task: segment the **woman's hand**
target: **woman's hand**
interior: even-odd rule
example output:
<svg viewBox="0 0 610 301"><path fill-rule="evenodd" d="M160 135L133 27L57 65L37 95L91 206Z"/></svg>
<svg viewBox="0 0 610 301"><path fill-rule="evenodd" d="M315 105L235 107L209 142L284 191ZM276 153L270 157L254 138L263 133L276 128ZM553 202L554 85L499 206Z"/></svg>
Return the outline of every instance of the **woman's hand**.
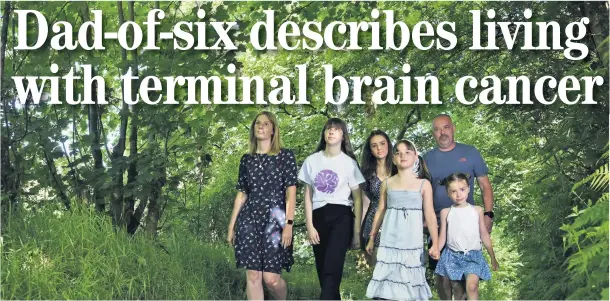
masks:
<svg viewBox="0 0 610 301"><path fill-rule="evenodd" d="M227 242L233 247L234 245L234 241L235 237L234 230L229 228L227 236Z"/></svg>
<svg viewBox="0 0 610 301"><path fill-rule="evenodd" d="M292 235L293 231L292 226L287 224L284 228L282 232L282 239L281 243L284 248L287 248L292 245Z"/></svg>

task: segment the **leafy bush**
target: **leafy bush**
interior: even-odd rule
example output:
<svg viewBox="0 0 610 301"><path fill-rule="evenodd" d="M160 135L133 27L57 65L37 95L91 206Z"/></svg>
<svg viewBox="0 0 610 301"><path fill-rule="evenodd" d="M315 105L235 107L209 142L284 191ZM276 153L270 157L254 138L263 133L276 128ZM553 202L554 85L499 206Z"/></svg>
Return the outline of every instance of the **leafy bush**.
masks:
<svg viewBox="0 0 610 301"><path fill-rule="evenodd" d="M600 299L609 300L608 281L609 277L608 250L608 221L608 188L609 180L608 151L602 157L603 164L593 174L574 185L573 189L575 193L581 185L589 184L592 190L603 192L596 201L587 200L587 208L581 209L574 207L573 212L569 217L573 219L572 224L564 224L560 229L566 232L563 238L565 251L572 253L566 262L570 280L571 293L567 298L572 299Z"/></svg>

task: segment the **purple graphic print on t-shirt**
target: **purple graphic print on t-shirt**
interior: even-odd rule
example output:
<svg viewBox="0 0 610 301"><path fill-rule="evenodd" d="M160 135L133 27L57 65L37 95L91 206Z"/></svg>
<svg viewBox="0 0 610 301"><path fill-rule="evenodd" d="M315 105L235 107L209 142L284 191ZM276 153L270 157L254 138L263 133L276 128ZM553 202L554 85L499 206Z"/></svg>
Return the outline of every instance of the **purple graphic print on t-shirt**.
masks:
<svg viewBox="0 0 610 301"><path fill-rule="evenodd" d="M321 170L316 176L314 182L315 187L318 191L330 194L334 192L338 185L339 179L338 175L334 171L330 170Z"/></svg>

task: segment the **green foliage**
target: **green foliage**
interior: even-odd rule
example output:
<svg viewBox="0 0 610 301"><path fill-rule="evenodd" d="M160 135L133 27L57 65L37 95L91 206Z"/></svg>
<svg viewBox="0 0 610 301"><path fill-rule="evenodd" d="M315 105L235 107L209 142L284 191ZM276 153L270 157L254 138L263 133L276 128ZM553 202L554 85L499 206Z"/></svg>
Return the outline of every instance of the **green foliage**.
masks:
<svg viewBox="0 0 610 301"><path fill-rule="evenodd" d="M136 106L136 112L121 112L121 85L117 79L133 61L133 52L124 61L117 43L105 43L106 51L53 51L47 47L34 51L15 51L15 33L10 23L4 72L7 79L17 75L47 75L50 63L58 63L60 76L77 64L93 64L106 81L108 105L100 106L101 147L104 169L94 169L88 106L19 105L11 99L15 92L10 80L3 81L2 144L8 139L10 147L7 158L12 168L1 172L19 183L13 216L7 213L7 194L2 195L3 274L2 297L11 299L176 298L243 299L244 275L233 268L231 250L222 246L235 195L234 187L240 156L247 151L249 124L259 110L269 110L278 115L284 146L295 151L299 166L316 147L322 126L328 117L340 117L348 123L352 143L360 155L365 138L372 129L384 129L394 141L401 132L424 152L436 146L429 132L431 119L438 113L451 113L457 127L456 140L477 146L490 168L490 179L494 190L496 218L492 237L501 268L491 281L480 284L483 299L608 299L607 271L608 195L599 191L608 187L608 163L599 164L600 151L608 142L608 84L596 88L596 105L465 106L455 101L454 83L462 76L521 75L536 78L546 75L602 76L607 84L608 31L588 32L583 41L592 52L584 61L561 60L561 51L524 51L517 49L495 51L468 51L472 43L470 9L496 9L496 21L521 20L524 9L533 9L532 21L554 20L563 25L583 18L583 5L591 5L599 24L608 24L607 10L602 3L559 2L276 2L139 2L134 3L136 22L142 25L148 11L158 3L167 15L156 30L169 31L178 21L200 21L194 12L199 4L207 12L205 21L236 19L241 29L234 31L240 51L176 51L163 42L159 51L138 51L138 63L140 76L227 75L226 65L234 62L241 76L261 76L266 82L278 74L296 81L295 65L308 64L307 106L228 106L182 105ZM264 9L276 9L275 24L289 19L301 25L308 21L371 21L371 9L394 10L396 20L404 20L412 30L414 24L425 19L435 25L443 21L455 21L458 43L452 51L419 51L412 46L402 51L287 51L259 52L247 45L249 28L264 17ZM432 74L439 78L441 105L373 105L370 101L373 88L365 88L362 94L366 105L325 105L323 64L332 64L336 76L402 76L400 65L410 63L412 76ZM92 204L97 190L109 205L119 190L112 180L135 161L138 172L135 182L122 186L123 198L134 196L139 204L147 204L160 179L165 179L159 198L159 224L149 232L159 236L153 241L140 232L131 238L120 231L114 232L105 212L97 214L75 210L58 216L48 213L64 201L59 196L62 191L73 206ZM311 248L305 242L302 187L298 187L294 251L297 263L287 276L291 299L318 297ZM116 31L119 25L117 2L71 2L11 2L14 9L39 9L51 21L68 21L76 27L82 24L82 9L103 9L105 30ZM344 298L362 299L372 270L357 264L359 256L350 252L342 291ZM114 160L109 154L118 146L121 120L137 124L137 152L127 143L125 151ZM187 98L186 88L175 88L176 100ZM360 34L364 46L372 41L369 33ZM28 37L34 38L36 26L29 26ZM346 35L335 35L337 45L345 40ZM84 85L78 80L74 90L81 93ZM423 45L435 38L424 37ZM416 85L411 85L414 99Z"/></svg>
<svg viewBox="0 0 610 301"><path fill-rule="evenodd" d="M187 234L169 233L155 240L141 235L130 237L126 233L114 231L110 219L82 209L76 209L70 212L46 210L38 213L24 213L18 216L11 216L2 243L2 284L1 292L3 299L222 299L245 300L245 271L235 269L232 249L223 245L204 243ZM317 278L313 266L294 266L292 273L286 273L286 279L289 284L289 299L315 299L319 293ZM347 276L348 283L353 283L351 276ZM353 289L343 286L347 292ZM364 296L358 295L359 300Z"/></svg>
<svg viewBox="0 0 610 301"><path fill-rule="evenodd" d="M492 271L492 280L480 282L479 293L481 299L492 300L509 300L516 299L518 295L515 284L519 282L519 272L523 265L520 259L520 255L518 251L515 247L515 240L507 235L507 231L501 226L494 226L492 234L492 239L494 246L494 250L497 260L499 260L500 269L497 271ZM488 263L491 262L486 252L485 252Z"/></svg>
<svg viewBox="0 0 610 301"><path fill-rule="evenodd" d="M196 273L193 269L199 266L180 263L186 258L174 256L164 252L162 248L167 248L169 252L173 252L176 244L169 244L165 247L153 243L143 236L129 237L126 233L114 231L109 218L99 216L91 212L77 209L70 212L46 210L37 214L23 213L24 219L12 216L7 228L2 247L3 260L2 271L2 295L4 299L179 299L209 298L207 283L213 278L206 277L205 273ZM195 260L194 256L209 253L206 247L189 244L192 249L190 259Z"/></svg>
<svg viewBox="0 0 610 301"><path fill-rule="evenodd" d="M601 191L601 196L593 202L589 200L586 207L582 209L574 207L573 212L569 217L573 223L562 225L561 230L565 231L564 237L564 250L571 254L567 260L567 269L570 276L570 285L575 288L567 298L574 299L604 299L608 297L608 281L609 277L608 250L608 229L609 207L607 187L609 183L608 162L608 151L606 151L600 160L604 163L594 173L575 184L572 190L576 193L581 186L588 183L592 190Z"/></svg>

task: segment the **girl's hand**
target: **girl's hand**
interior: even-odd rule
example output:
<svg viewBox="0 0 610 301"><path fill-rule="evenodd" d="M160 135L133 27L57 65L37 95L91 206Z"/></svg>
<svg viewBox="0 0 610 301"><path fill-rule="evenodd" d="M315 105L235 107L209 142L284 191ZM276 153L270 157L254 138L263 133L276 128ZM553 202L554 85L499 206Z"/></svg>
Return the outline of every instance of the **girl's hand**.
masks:
<svg viewBox="0 0 610 301"><path fill-rule="evenodd" d="M292 225L287 225L283 228L282 233L282 239L281 243L284 248L288 248L292 243L292 234L293 232Z"/></svg>
<svg viewBox="0 0 610 301"><path fill-rule="evenodd" d="M320 241L318 233L316 229L312 226L311 227L307 227L307 230L309 241L312 245L316 245L320 243Z"/></svg>
<svg viewBox="0 0 610 301"><path fill-rule="evenodd" d="M351 245L352 250L356 250L360 248L360 234L356 232L354 232L354 233Z"/></svg>
<svg viewBox="0 0 610 301"><path fill-rule="evenodd" d="M499 265L496 259L494 258L492 258L492 267L493 271L497 271L499 269Z"/></svg>
<svg viewBox="0 0 610 301"><path fill-rule="evenodd" d="M234 240L235 238L234 231L235 230L231 229L228 231L227 238L227 243L233 247L234 245Z"/></svg>
<svg viewBox="0 0 610 301"><path fill-rule="evenodd" d="M434 246L430 247L429 252L430 257L436 260L439 260L440 256L440 251L439 253L438 247L433 245Z"/></svg>
<svg viewBox="0 0 610 301"><path fill-rule="evenodd" d="M371 236L366 246L366 250L367 254L371 255L372 256L374 249L374 240L375 240L374 236Z"/></svg>

